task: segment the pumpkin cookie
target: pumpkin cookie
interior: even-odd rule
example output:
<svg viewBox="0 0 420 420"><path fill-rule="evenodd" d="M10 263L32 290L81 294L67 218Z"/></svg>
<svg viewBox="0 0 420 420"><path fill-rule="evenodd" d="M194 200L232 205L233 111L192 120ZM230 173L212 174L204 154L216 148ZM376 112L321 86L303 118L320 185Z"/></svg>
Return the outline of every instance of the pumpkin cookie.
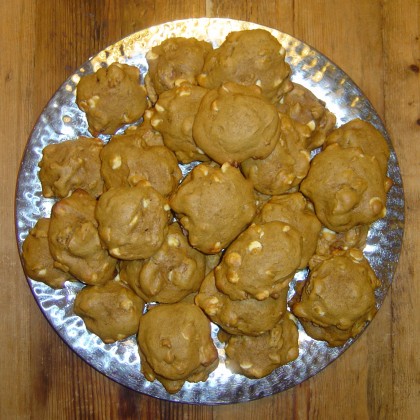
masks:
<svg viewBox="0 0 420 420"><path fill-rule="evenodd" d="M180 301L188 295L198 290L203 280L205 273L205 256L201 253L190 246L186 237L185 237L177 223L174 223L169 226L168 233L161 247L153 256L146 260L138 261L122 261L120 267L120 277L125 282L141 297L147 302L174 303Z"/></svg>
<svg viewBox="0 0 420 420"><path fill-rule="evenodd" d="M276 220L289 224L299 232L302 238L302 255L300 264L298 268L305 268L315 252L317 245L319 236L322 226L315 214L310 204L301 193L292 193L272 197L262 208L258 215L254 220L255 223L264 223Z"/></svg>
<svg viewBox="0 0 420 420"><path fill-rule="evenodd" d="M183 181L178 189L170 200L170 206L176 213L182 226L187 230L190 244L194 247L207 254L216 254L228 245L251 221L255 214L256 208L252 184L244 178L240 171L227 163L220 167L206 163L202 163L194 168Z"/></svg>
<svg viewBox="0 0 420 420"><path fill-rule="evenodd" d="M228 162L236 165L249 158L262 159L268 156L273 150L278 140L280 133L280 122L277 110L266 98L262 96L260 88L256 86L243 86L230 82L224 84L219 88L208 91L202 100L194 121L193 130L193 136L197 145L212 159L221 164Z"/></svg>
<svg viewBox="0 0 420 420"><path fill-rule="evenodd" d="M235 373L239 373L253 379L257 379L269 375L272 371L278 367L286 364L297 358L299 354L298 337L298 330L296 325L289 313L286 313L274 327L274 328L262 335L256 337L246 336L233 336L228 339L225 351L227 356L226 365L230 369Z"/></svg>
<svg viewBox="0 0 420 420"><path fill-rule="evenodd" d="M301 184L300 188L302 193L310 199L314 204L316 215L325 226L331 230L341 232L348 230L358 225L369 224L386 215L386 177L383 173L375 157L364 154L361 149L357 147L342 148L337 143L329 146L312 160L310 169L308 174Z"/></svg>
<svg viewBox="0 0 420 420"><path fill-rule="evenodd" d="M301 261L302 238L298 231L288 224L278 221L273 221L262 224L253 224L244 231L226 250L221 262L215 269L216 286L222 292L226 294L233 300L241 300L252 298L259 300L264 300L270 297L278 298L281 291L289 285Z"/></svg>
<svg viewBox="0 0 420 420"><path fill-rule="evenodd" d="M298 186L308 172L310 164L310 155L306 147L306 141L307 134L290 118L285 115L281 115L280 118L281 123L280 136L273 151L266 158L260 159L248 159L241 163L241 168L246 178L250 179L253 183L255 189L261 193L271 195L278 195L286 192Z"/></svg>
<svg viewBox="0 0 420 420"><path fill-rule="evenodd" d="M371 124L365 121L359 119L355 119L341 126L329 134L325 143L325 147L337 143L343 148L352 147L359 147L365 155L375 156L384 175L386 175L388 166L388 162L390 155L389 145L381 133Z"/></svg>
<svg viewBox="0 0 420 420"><path fill-rule="evenodd" d="M164 92L160 95L155 106L151 123L162 135L166 146L175 153L178 160L182 163L188 163L194 161L205 161L209 160L202 150L198 148L194 141L192 132L194 120L198 110L201 101L207 90L199 86L183 85Z"/></svg>
<svg viewBox="0 0 420 420"><path fill-rule="evenodd" d="M196 304L208 315L210 319L224 330L231 334L248 335L255 336L260 335L274 327L286 311L286 302L288 289L284 288L277 299L270 298L260 301L252 298L243 300L232 300L226 295L222 293L216 288L214 271L211 271L205 278L195 299Z"/></svg>
<svg viewBox="0 0 420 420"><path fill-rule="evenodd" d="M289 66L285 61L285 50L275 37L265 30L257 29L232 32L230 33L220 47L214 50L207 56L202 74L198 77L199 85L211 89L217 88L225 82L229 81L244 85L256 85L260 87L264 95L272 102L277 102L285 92L289 91L292 87L289 77L291 71Z"/></svg>
<svg viewBox="0 0 420 420"><path fill-rule="evenodd" d="M148 182L141 181L134 187L117 187L109 189L99 198L95 213L99 226L99 234L111 255L119 259L130 260L148 258L154 254L161 246L166 236L170 214L170 209L165 198L154 189Z"/></svg>
<svg viewBox="0 0 420 420"><path fill-rule="evenodd" d="M55 144L49 144L42 150L43 156L38 165L40 167L39 178L41 182L43 196L49 198L53 197L62 198L66 197L75 190L79 188L85 190L97 198L103 191L103 182L100 171L101 162L99 156L104 145L100 139L83 137L76 139L70 140Z"/></svg>
<svg viewBox="0 0 420 420"><path fill-rule="evenodd" d="M100 157L102 162L101 171L107 190L113 187L130 186L135 186L141 181L148 181L154 189L164 196L169 196L176 188L182 176L181 170L179 168L177 159L171 151L164 146L148 146L144 141L140 133L136 130L128 134L113 136L105 146L101 152Z"/></svg>
<svg viewBox="0 0 420 420"><path fill-rule="evenodd" d="M50 222L50 218L41 218L30 231L28 235L25 239L22 246L22 252L23 262L26 274L34 280L42 282L55 289L63 288L66 281L72 281L75 279L69 273L57 268L49 250L48 233Z"/></svg>
<svg viewBox="0 0 420 420"><path fill-rule="evenodd" d="M174 304L161 304L151 308L141 319L138 336L139 351L141 356L142 372L149 381L159 380L169 393L175 393L182 387L185 381L194 382L205 381L210 373L218 366L218 354L211 338L210 322L197 305L181 302Z"/></svg>
<svg viewBox="0 0 420 420"><path fill-rule="evenodd" d="M110 280L115 276L117 260L110 256L101 241L98 232L98 223L95 217L96 200L88 193L83 190L75 190L72 195L57 202L52 209L48 237L51 255L56 262L57 267L69 273L80 281L90 285L102 284Z"/></svg>
<svg viewBox="0 0 420 420"><path fill-rule="evenodd" d="M150 99L155 103L161 93L187 82L196 86L197 82L196 78L202 71L205 59L207 55L212 49L212 45L205 41L200 41L194 38L175 37L164 40L161 44L154 47L146 54L149 70L145 78L145 83Z"/></svg>
<svg viewBox="0 0 420 420"><path fill-rule="evenodd" d="M291 305L292 311L301 321L308 335L313 334L313 338L327 341L332 346L338 346L344 344L348 339L356 336L363 328L367 321L371 320L376 312L376 307L374 290L381 284L360 250L356 249L351 249L342 255L335 255L317 265L311 272L309 278L305 281L302 289L297 295Z"/></svg>
<svg viewBox="0 0 420 420"><path fill-rule="evenodd" d="M140 72L137 67L118 63L113 63L107 68L101 68L93 74L87 75L81 78L78 84L77 89L76 102L80 109L86 113L89 129L93 136L100 134L114 134L123 125L135 122L141 118L148 105L145 86L140 85Z"/></svg>
<svg viewBox="0 0 420 420"><path fill-rule="evenodd" d="M82 318L88 330L100 337L103 342L107 344L124 339L137 333L139 325L140 318L142 314L144 303L135 293L118 281L111 281L103 285L84 287L76 296L74 304L74 313Z"/></svg>
<svg viewBox="0 0 420 420"><path fill-rule="evenodd" d="M289 116L296 122L307 127L310 134L307 138L306 143L306 149L312 150L323 145L326 137L334 128L336 121L336 117L329 111L325 108L325 104L321 101L308 89L299 84L293 83L293 89L285 94L277 107L280 112Z"/></svg>

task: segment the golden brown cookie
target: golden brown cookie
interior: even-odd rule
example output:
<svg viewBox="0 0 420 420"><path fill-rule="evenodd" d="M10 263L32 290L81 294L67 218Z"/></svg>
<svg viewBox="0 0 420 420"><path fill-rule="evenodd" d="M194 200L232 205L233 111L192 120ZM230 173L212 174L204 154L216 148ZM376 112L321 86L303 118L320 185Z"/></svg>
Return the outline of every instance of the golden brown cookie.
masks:
<svg viewBox="0 0 420 420"><path fill-rule="evenodd" d="M69 273L57 268L54 264L55 262L50 253L48 239L48 233L50 222L50 218L41 218L29 232L22 245L22 254L25 271L28 276L33 279L44 283L51 287L56 289L64 287L66 281L72 281L75 279Z"/></svg>
<svg viewBox="0 0 420 420"><path fill-rule="evenodd" d="M126 186L135 186L141 181L148 181L154 189L164 196L168 196L175 190L182 176L181 170L179 168L177 159L171 151L164 146L150 146L146 145L140 133L136 130L126 134L113 136L101 151L100 157L102 162L101 169L101 173L104 180L106 188Z"/></svg>
<svg viewBox="0 0 420 420"><path fill-rule="evenodd" d="M39 176L41 183L43 195L48 198L55 197L62 198L66 197L75 190L81 188L96 197L103 193L103 182L100 171L101 162L99 156L104 145L100 139L83 137L77 139L65 141L60 143L47 145L43 150L43 156L38 165L40 167Z"/></svg>
<svg viewBox="0 0 420 420"><path fill-rule="evenodd" d="M117 341L122 340L137 333L139 325L140 318L142 314L144 303L137 295L119 281L111 281L103 285L95 286L87 286L77 293L74 304L74 313L82 318L88 330L100 337L103 342L108 344Z"/></svg>
<svg viewBox="0 0 420 420"><path fill-rule="evenodd" d="M235 373L239 373L250 378L261 378L270 374L273 370L294 360L298 357L299 353L298 340L298 332L297 327L289 313L286 313L274 327L274 328L262 335L256 337L246 336L233 336L229 338L225 349L227 358L226 363L227 367Z"/></svg>
<svg viewBox="0 0 420 420"><path fill-rule="evenodd" d="M221 262L215 269L216 285L219 290L227 295L233 300L242 300L250 298L261 300L271 297L278 298L281 291L289 285L301 261L302 238L298 231L288 224L278 221L273 221L262 224L252 224L227 248Z"/></svg>
<svg viewBox="0 0 420 420"><path fill-rule="evenodd" d="M118 259L129 260L148 258L154 254L161 246L166 236L170 214L170 209L165 198L154 189L148 182L141 181L134 187L117 187L109 189L99 198L96 208L95 215L99 225L99 234L111 255Z"/></svg>
<svg viewBox="0 0 420 420"><path fill-rule="evenodd" d="M178 160L182 163L188 163L194 161L205 161L209 160L202 150L198 148L194 141L192 132L194 120L198 110L201 100L208 90L198 86L184 84L180 86L166 91L161 94L155 106L151 123L155 129L162 133L165 144L168 148L174 152Z"/></svg>
<svg viewBox="0 0 420 420"><path fill-rule="evenodd" d="M264 223L276 220L289 224L299 232L302 238L302 255L300 264L298 268L305 268L316 250L318 239L322 226L315 214L312 207L302 194L298 193L285 194L277 196L273 196L262 208L254 220L255 223Z"/></svg>
<svg viewBox="0 0 420 420"><path fill-rule="evenodd" d="M351 249L342 255L335 255L317 265L311 272L309 277L305 282L301 293L292 303L291 307L294 315L304 322L303 325L309 336L313 329L306 329L308 322L315 325L314 329L317 333L316 338L328 341L331 346L341 345L350 338L355 337L363 328L367 321L371 320L376 312L375 296L374 291L381 284L374 272L360 250L356 249ZM324 328L326 329L325 337L321 338L321 333ZM338 334L333 334L335 329L340 330Z"/></svg>
<svg viewBox="0 0 420 420"><path fill-rule="evenodd" d="M273 195L278 195L288 191L299 185L303 178L307 175L310 164L310 155L306 148L306 135L301 129L292 119L285 115L281 115L280 118L281 123L280 136L273 151L265 158L261 159L248 159L241 163L241 168L246 178L250 179L253 183L256 190L264 194Z"/></svg>
<svg viewBox="0 0 420 420"><path fill-rule="evenodd" d="M147 379L151 381L158 379L170 393L177 392L183 385L185 381L194 382L205 381L212 370L217 367L218 359L218 354L211 338L210 322L197 305L182 302L174 304L161 304L151 308L141 319L138 336L138 342L141 359L142 371Z"/></svg>
<svg viewBox="0 0 420 420"><path fill-rule="evenodd" d="M365 155L375 156L383 173L386 175L388 166L388 161L390 154L388 143L380 132L371 124L360 119L355 119L337 128L327 136L325 147L337 143L343 148L350 147L359 147Z"/></svg>
<svg viewBox="0 0 420 420"><path fill-rule="evenodd" d="M201 251L208 254L216 254L228 245L251 221L255 214L256 209L252 184L244 178L240 171L227 163L220 167L206 163L202 163L194 168L183 181L178 189L170 200L170 206L176 213L182 226L187 230L190 244Z"/></svg>
<svg viewBox="0 0 420 420"><path fill-rule="evenodd" d="M69 273L79 280L90 285L97 285L102 284L110 280L115 276L117 260L111 257L101 242L98 232L98 224L94 216L96 204L96 200L87 192L77 189L72 195L57 202L52 209L48 237L51 255L56 262L57 267Z"/></svg>
<svg viewBox="0 0 420 420"><path fill-rule="evenodd" d="M205 278L195 299L196 304L207 314L210 319L224 330L231 334L248 335L255 336L260 335L274 327L286 311L286 302L288 289L284 288L277 299L270 298L260 301L252 298L243 300L232 300L226 295L222 293L216 288L214 271L211 271Z"/></svg>
<svg viewBox="0 0 420 420"><path fill-rule="evenodd" d="M310 169L308 174L301 184L300 191L313 202L317 216L323 224L331 230L341 232L348 230L358 225L369 224L386 215L386 179L375 157L364 154L360 148L342 148L337 143L329 146L312 160Z"/></svg>
<svg viewBox="0 0 420 420"><path fill-rule="evenodd" d="M325 104L321 101L308 89L299 84L293 83L293 89L284 95L277 107L280 112L289 116L295 121L306 126L309 130L310 135L307 138L306 147L309 151L323 145L326 137L334 128L336 121L336 116L325 108Z"/></svg>
<svg viewBox="0 0 420 420"><path fill-rule="evenodd" d="M89 131L95 136L99 134L114 134L121 127L126 124L135 122L141 118L148 105L145 86L140 85L140 72L137 67L118 63L113 63L107 68L101 68L94 73L85 76L80 79L77 88L76 102L80 109L86 113Z"/></svg>
<svg viewBox="0 0 420 420"><path fill-rule="evenodd" d="M164 40L161 44L154 47L146 54L149 69L145 78L145 82L150 99L155 102L160 94L165 91L173 88L185 82L196 85L197 81L196 79L203 69L204 61L207 55L212 49L212 45L205 41L201 41L194 38L175 37Z"/></svg>
<svg viewBox="0 0 420 420"><path fill-rule="evenodd" d="M256 86L242 86L228 81L219 88L208 91L202 100L194 121L193 130L193 137L198 147L202 150L212 159L221 164L226 162L238 164L249 158L261 159L267 157L273 150L278 140L280 133L280 123L277 110L261 93L261 89Z"/></svg>
<svg viewBox="0 0 420 420"><path fill-rule="evenodd" d="M187 239L182 232L177 222L169 226L168 233L161 247L153 256L146 260L138 261L125 261L120 264L120 277L125 282L141 297L147 302L174 303L180 301L190 294L198 290L203 280L205 273L205 256L201 253L190 246Z"/></svg>
<svg viewBox="0 0 420 420"><path fill-rule="evenodd" d="M230 81L244 85L257 85L261 88L264 95L272 102L277 102L283 95L293 87L289 79L290 67L285 61L285 50L274 36L265 30L256 29L232 32L228 35L220 47L210 52L206 59L203 72L198 79L200 85L210 89L216 88L225 82Z"/></svg>

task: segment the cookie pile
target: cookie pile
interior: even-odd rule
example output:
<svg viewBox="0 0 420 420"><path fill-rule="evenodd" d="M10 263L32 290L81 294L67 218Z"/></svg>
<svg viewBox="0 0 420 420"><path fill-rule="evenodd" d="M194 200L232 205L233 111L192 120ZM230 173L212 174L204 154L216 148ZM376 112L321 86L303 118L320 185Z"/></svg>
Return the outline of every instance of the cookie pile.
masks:
<svg viewBox="0 0 420 420"><path fill-rule="evenodd" d="M211 338L211 321L219 326L219 339L225 345L226 363L231 370L251 378L261 378L299 356L298 321L310 337L338 347L359 333L376 312L375 289L381 284L362 252L370 224L386 215L386 195L392 184L386 173L390 151L385 139L371 124L357 119L335 129L335 117L310 91L290 80L291 70L285 59L285 50L269 32L259 29L230 33L218 48L193 38L171 38L152 48L146 55L149 68L142 85L138 67L114 63L80 79L75 103L85 112L91 137L83 137L49 145L44 149L39 172L43 195L57 199L49 218L40 218L23 243L23 260L28 277L59 289L68 281L80 281L86 285L76 296L73 312L84 320L87 329L109 344L136 334L143 373L148 380L159 380L170 394L179 391L185 382L205 381L218 364L218 352ZM307 279L298 282L293 294L288 290L297 271L309 268ZM194 168L184 176L181 170L187 165Z"/></svg>

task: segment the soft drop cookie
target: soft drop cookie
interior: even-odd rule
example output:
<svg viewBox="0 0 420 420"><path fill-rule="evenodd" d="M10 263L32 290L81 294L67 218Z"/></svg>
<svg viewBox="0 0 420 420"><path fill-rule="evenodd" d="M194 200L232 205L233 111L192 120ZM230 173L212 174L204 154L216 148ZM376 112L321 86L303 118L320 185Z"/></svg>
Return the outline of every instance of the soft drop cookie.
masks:
<svg viewBox="0 0 420 420"><path fill-rule="evenodd" d="M341 232L348 230L358 225L369 224L385 216L386 212L386 177L382 172L377 160L374 156L364 154L361 149L357 147L342 148L337 143L329 146L312 160L310 169L307 176L300 185L300 191L313 202L317 216L324 225L331 230Z"/></svg>
<svg viewBox="0 0 420 420"><path fill-rule="evenodd" d="M96 197L102 194L104 186L100 171L101 163L99 156L104 145L100 139L94 138L81 137L73 140L68 140L60 143L47 145L42 152L43 156L38 165L40 167L39 176L41 183L43 196L49 198L53 197L62 198L66 197L71 193L78 188L83 189Z"/></svg>
<svg viewBox="0 0 420 420"><path fill-rule="evenodd" d="M339 346L343 344L349 339L356 336L363 328L367 322L371 320L376 312L375 289L380 286L380 282L361 251L357 249L351 249L342 255L335 255L317 265L311 272L309 278L305 281L302 289L293 300L291 306L293 314L301 320L306 332L318 340L325 340L332 346Z"/></svg>
<svg viewBox="0 0 420 420"><path fill-rule="evenodd" d="M289 78L291 72L290 67L285 61L285 50L275 37L265 30L257 29L232 32L228 34L224 42L207 56L202 74L198 77L199 85L211 89L217 88L225 82L229 81L244 85L256 85L260 87L264 95L272 102L277 102L284 94L292 88Z"/></svg>
<svg viewBox="0 0 420 420"><path fill-rule="evenodd" d="M159 45L153 47L146 55L149 68L148 72L145 78L145 82L150 99L155 102L160 94L165 91L173 88L185 82L195 85L197 84L197 77L202 71L207 54L212 50L212 45L205 41L201 41L194 38L174 37L165 40Z"/></svg>
<svg viewBox="0 0 420 420"><path fill-rule="evenodd" d="M336 117L326 108L324 103L321 101L308 89L299 84L293 83L293 89L284 95L277 107L280 112L289 116L298 123L306 126L310 135L307 137L306 146L308 150L312 150L323 145L326 137L334 128L336 121Z"/></svg>
<svg viewBox="0 0 420 420"><path fill-rule="evenodd" d="M82 77L79 82L77 88L76 102L79 108L85 112L87 118L89 131L95 136L102 134L114 134L120 128L126 124L133 123L140 119L143 115L148 106L146 91L145 87L140 84L140 72L137 67L118 63L113 63L107 68L101 68L94 73Z"/></svg>
<svg viewBox="0 0 420 420"><path fill-rule="evenodd" d="M182 176L181 170L179 168L177 159L171 151L164 146L148 146L138 131L136 130L126 134L113 136L100 153L101 163L101 172L107 189L114 187L136 186L140 181L148 181L152 187L164 196L169 196L176 188Z"/></svg>
<svg viewBox="0 0 420 420"><path fill-rule="evenodd" d="M380 132L371 124L360 119L355 119L336 129L328 135L325 143L325 147L337 143L343 148L352 147L359 147L365 155L375 156L384 175L386 175L388 166L388 161L390 156L390 152L388 144L386 140Z"/></svg>
<svg viewBox="0 0 420 420"><path fill-rule="evenodd" d="M216 288L214 271L211 271L205 278L195 299L196 304L205 312L210 319L224 330L230 334L247 335L255 336L260 335L274 327L286 311L286 302L288 289L284 288L277 299L271 297L261 301L252 298L243 300L232 300L226 295L222 293Z"/></svg>
<svg viewBox="0 0 420 420"><path fill-rule="evenodd" d="M145 181L141 181L134 187L116 187L108 190L98 200L95 213L99 226L99 234L111 255L118 259L129 260L148 258L154 254L161 246L167 234L170 212L167 200Z"/></svg>
<svg viewBox="0 0 420 420"><path fill-rule="evenodd" d="M154 108L151 123L155 129L162 133L165 145L174 152L179 162L184 163L189 163L195 161L208 161L209 159L201 149L197 147L193 137L193 125L201 100L208 90L198 86L184 84L180 86L164 92L160 96Z"/></svg>
<svg viewBox="0 0 420 420"><path fill-rule="evenodd" d="M298 231L288 224L277 221L273 221L262 224L252 224L228 247L224 254L221 262L215 269L216 286L222 292L226 294L233 300L242 300L252 298L259 300L264 300L270 297L278 298L282 290L288 287L301 261L302 238Z"/></svg>
<svg viewBox="0 0 420 420"><path fill-rule="evenodd" d="M224 84L219 88L208 91L202 100L194 121L193 130L193 136L196 143L209 157L220 164L227 162L237 165L248 158L262 159L268 156L273 150L279 138L280 132L280 122L277 110L266 98L262 96L260 88L256 86L243 86L230 82Z"/></svg>
<svg viewBox="0 0 420 420"><path fill-rule="evenodd" d="M261 378L270 374L273 370L294 360L298 357L299 353L298 338L298 330L296 325L289 313L286 313L276 325L269 331L257 337L245 336L233 336L229 338L225 349L227 358L226 362L226 366L235 373L239 373L250 378L255 379Z"/></svg>
<svg viewBox="0 0 420 420"><path fill-rule="evenodd" d="M254 220L255 223L264 223L277 220L288 224L295 228L300 234L302 238L302 255L300 264L298 268L305 268L316 250L319 236L322 226L315 214L311 205L301 193L292 193L272 197L261 209L259 213Z"/></svg>
<svg viewBox="0 0 420 420"><path fill-rule="evenodd" d="M82 318L88 330L100 337L104 343L109 344L124 339L137 333L139 325L140 318L142 314L144 303L135 293L118 281L111 281L103 285L93 286L87 286L77 293L74 304L74 310L75 314Z"/></svg>
<svg viewBox="0 0 420 420"><path fill-rule="evenodd" d="M286 192L298 186L309 171L310 163L310 155L307 150L306 143L307 133L301 130L301 126L295 124L292 119L282 114L280 117L281 126L280 131L280 137L273 150L267 157L260 159L250 158L241 163L241 168L246 178L250 179L253 183L255 189L261 193L269 195L278 195Z"/></svg>
<svg viewBox="0 0 420 420"><path fill-rule="evenodd" d="M56 266L84 283L91 285L103 284L115 277L117 260L110 256L101 241L98 232L98 223L95 217L96 200L88 193L83 190L75 190L72 195L57 202L52 209L48 237L51 255L56 262Z"/></svg>
<svg viewBox="0 0 420 420"><path fill-rule="evenodd" d="M211 164L203 163L194 168L183 181L178 189L170 199L170 206L176 213L182 226L187 230L190 245L207 254L216 254L228 245L252 220L256 212L256 208L252 184L244 178L240 171L227 163L219 167Z"/></svg>
<svg viewBox="0 0 420 420"><path fill-rule="evenodd" d="M63 288L66 281L72 281L75 279L69 273L60 269L55 266L55 262L51 255L49 248L48 233L50 222L50 218L41 218L29 232L22 245L22 250L23 264L27 275L34 280L42 282L55 289Z"/></svg>
<svg viewBox="0 0 420 420"><path fill-rule="evenodd" d="M181 229L177 223L174 223L169 226L167 235L161 247L153 256L148 259L139 261L122 261L120 267L120 277L125 282L140 296L147 302L174 303L180 301L190 294L198 290L204 278L206 263L204 254L192 248L189 244Z"/></svg>
<svg viewBox="0 0 420 420"><path fill-rule="evenodd" d="M210 373L218 366L218 354L211 337L210 322L198 306L188 303L181 303L172 304L161 304L151 308L141 319L138 335L138 342L141 359L142 371L149 381L159 380L168 392L174 393L180 390L185 381L194 382L205 381Z"/></svg>

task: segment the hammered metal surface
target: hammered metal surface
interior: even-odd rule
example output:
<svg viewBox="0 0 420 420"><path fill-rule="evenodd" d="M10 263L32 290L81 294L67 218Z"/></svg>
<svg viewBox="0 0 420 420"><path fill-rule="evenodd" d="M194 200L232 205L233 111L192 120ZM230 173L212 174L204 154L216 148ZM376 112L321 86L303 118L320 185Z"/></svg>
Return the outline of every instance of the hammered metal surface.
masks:
<svg viewBox="0 0 420 420"><path fill-rule="evenodd" d="M388 173L394 184L388 196L386 217L372 225L369 234L365 254L383 284L377 292L377 305L380 307L391 284L401 249L404 224L404 193L397 158L386 130L377 114L365 96L346 74L318 51L289 35L252 23L227 19L211 19L203 18L171 22L152 27L129 36L102 51L88 61L59 88L41 115L29 139L22 162L18 178L16 196L16 231L19 250L30 229L40 217L49 217L53 200L43 198L37 174L43 148L48 144L74 138L80 135L88 135L86 119L75 103L75 89L81 76L116 61L139 66L143 77L147 71L146 53L151 47L160 43L166 38L176 36L192 37L207 40L218 46L230 31L259 28L269 30L280 42L287 51L287 60L292 68L292 80L310 89L337 116L337 126L355 118L361 118L370 122L379 129L389 142L391 153ZM140 362L135 337L113 344L106 345L97 337L86 330L82 320L73 314L73 301L82 284L68 283L63 290L54 290L43 284L28 278L28 283L40 308L52 326L66 343L91 366L117 382L141 393L168 400L199 404L218 404L248 401L277 393L294 386L319 372L351 345L353 340L338 348L330 348L323 342L312 340L299 326L299 340L300 354L298 359L278 369L264 379L252 380L232 373L225 367L223 346L216 339L217 326L213 326L213 336L220 354L220 364L205 383L187 384L175 395L168 394L158 381L148 383L140 372ZM306 271L297 273L296 279L304 279Z"/></svg>

